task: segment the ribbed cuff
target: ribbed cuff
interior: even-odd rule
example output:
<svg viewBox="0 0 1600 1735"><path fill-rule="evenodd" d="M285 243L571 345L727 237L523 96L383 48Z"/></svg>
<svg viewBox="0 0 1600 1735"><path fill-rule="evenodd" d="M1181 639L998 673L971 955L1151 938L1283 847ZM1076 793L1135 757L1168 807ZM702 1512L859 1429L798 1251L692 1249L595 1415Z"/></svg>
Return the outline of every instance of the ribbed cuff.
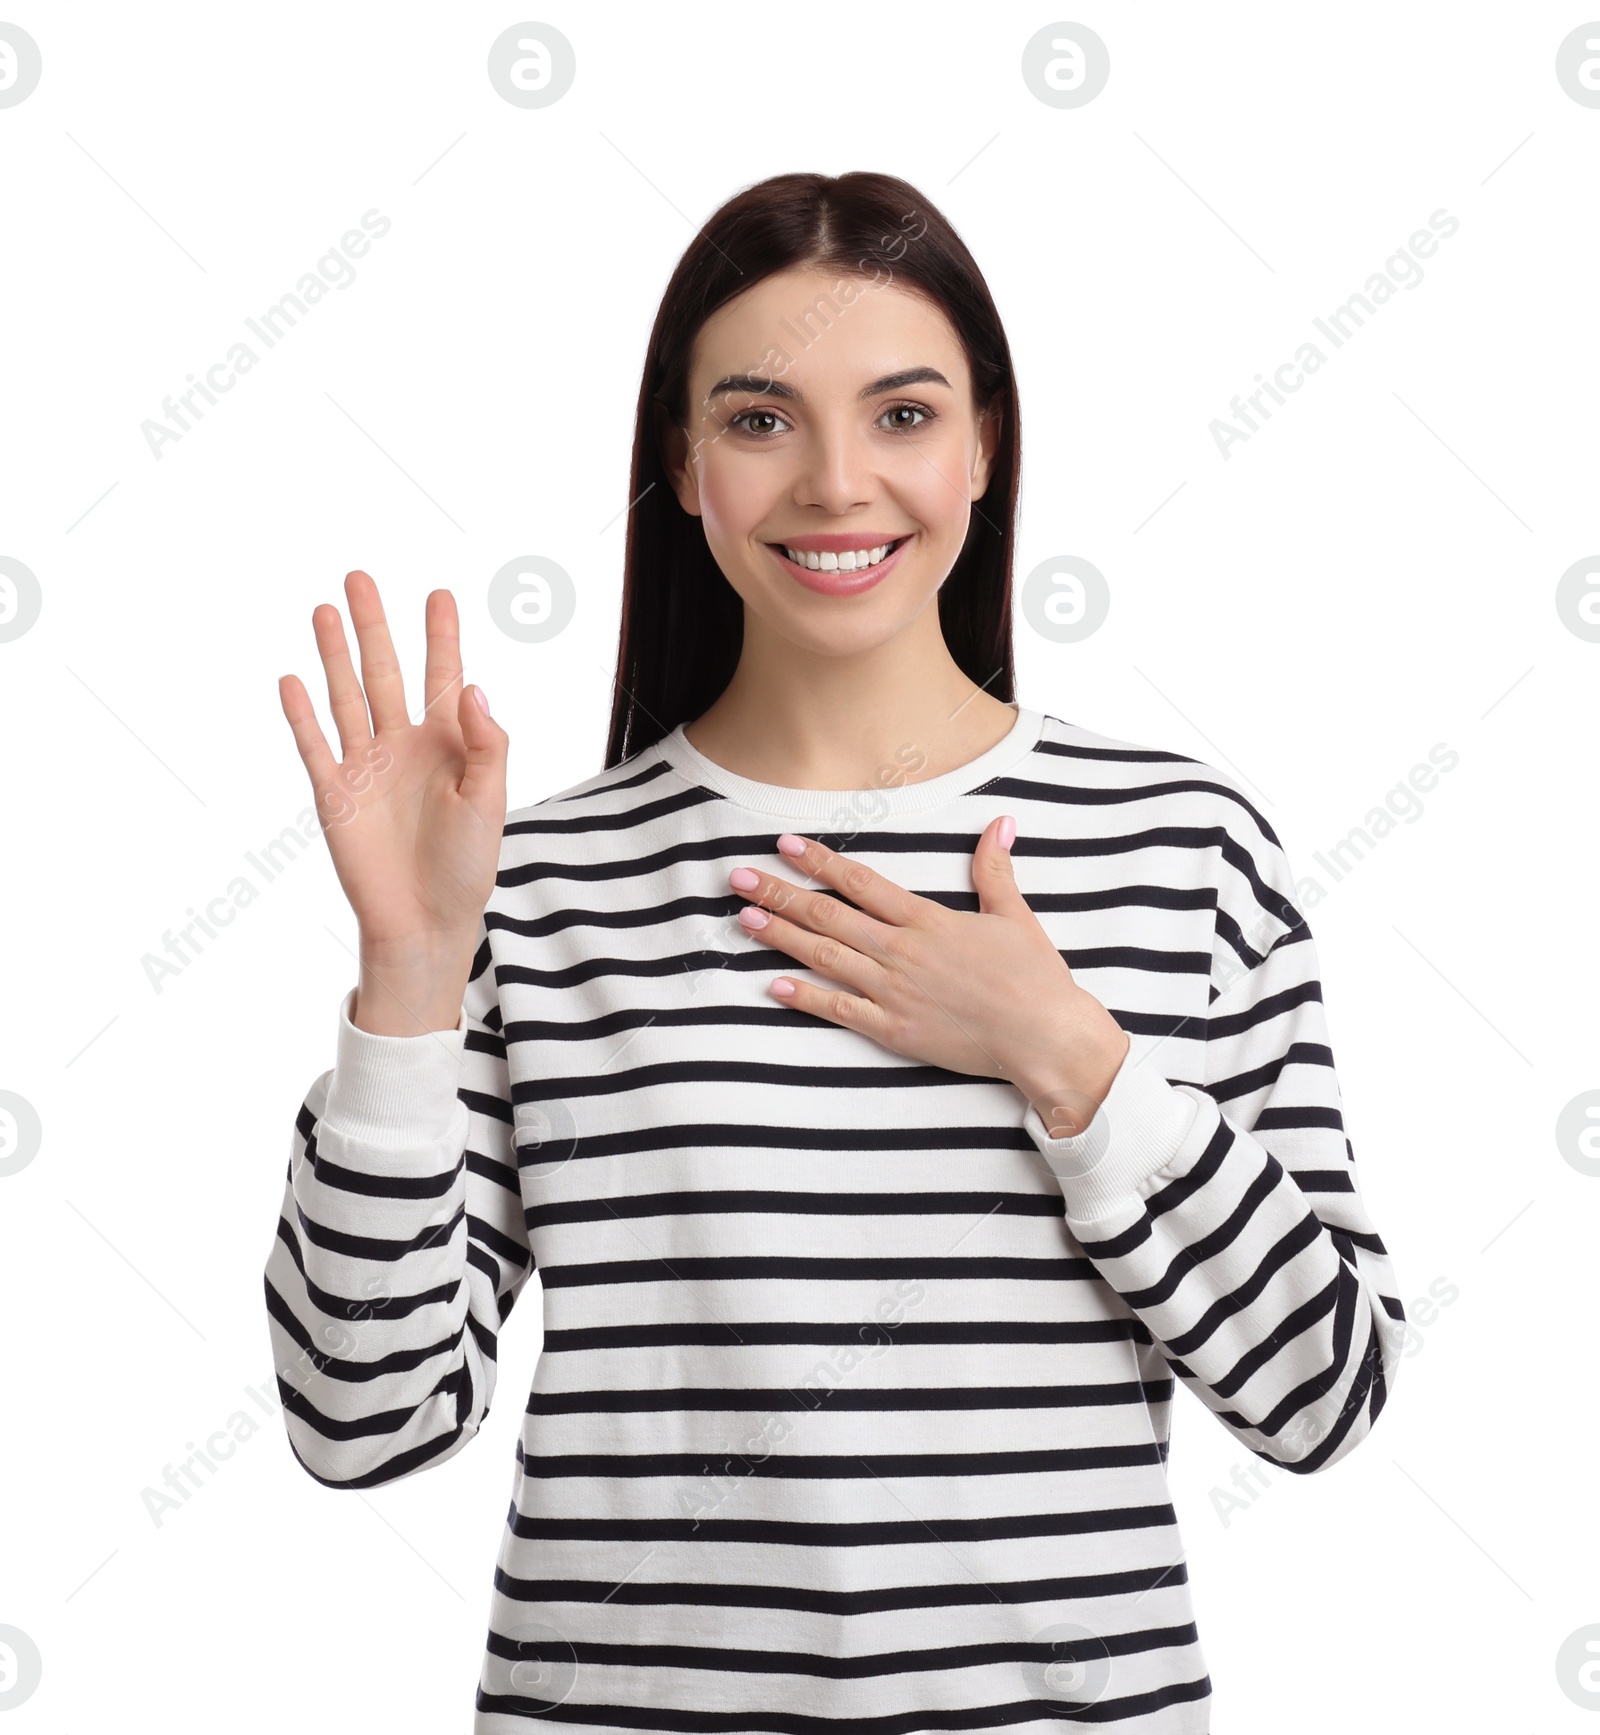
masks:
<svg viewBox="0 0 1600 1735"><path fill-rule="evenodd" d="M438 1141L447 1133L455 1112L466 1030L464 1009L454 1029L405 1037L372 1033L355 1026L350 1016L358 989L352 987L341 1003L335 1064L322 1117L324 1123L346 1138L391 1146L410 1146Z"/></svg>
<svg viewBox="0 0 1600 1735"><path fill-rule="evenodd" d="M1201 1107L1196 1097L1172 1086L1150 1063L1141 1063L1130 1048L1089 1126L1076 1136L1052 1139L1031 1101L1022 1124L1049 1163L1062 1188L1069 1219L1094 1221L1141 1196L1138 1185L1178 1155Z"/></svg>

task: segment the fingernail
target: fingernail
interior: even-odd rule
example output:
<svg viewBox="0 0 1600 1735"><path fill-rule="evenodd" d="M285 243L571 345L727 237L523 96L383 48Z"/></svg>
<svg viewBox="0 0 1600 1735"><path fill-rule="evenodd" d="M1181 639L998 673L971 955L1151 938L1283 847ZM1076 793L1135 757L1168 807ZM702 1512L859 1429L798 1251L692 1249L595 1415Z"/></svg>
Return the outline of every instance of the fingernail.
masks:
<svg viewBox="0 0 1600 1735"><path fill-rule="evenodd" d="M778 836L776 841L778 850L787 856L796 857L803 855L807 846L804 840L793 834L786 833Z"/></svg>
<svg viewBox="0 0 1600 1735"><path fill-rule="evenodd" d="M489 704L481 686L473 685L473 697L480 711L486 716L490 715Z"/></svg>
<svg viewBox="0 0 1600 1735"><path fill-rule="evenodd" d="M770 918L767 912L756 906L747 905L740 909L738 916L742 924L749 928L759 929L768 924Z"/></svg>
<svg viewBox="0 0 1600 1735"><path fill-rule="evenodd" d="M787 978L777 978L771 985L771 993L780 998L788 998L793 996L795 992L795 984Z"/></svg>
<svg viewBox="0 0 1600 1735"><path fill-rule="evenodd" d="M735 888L742 891L754 890L760 883L760 876L752 870L740 866L729 873L730 884Z"/></svg>
<svg viewBox="0 0 1600 1735"><path fill-rule="evenodd" d="M1014 840L1017 828L1015 817L1006 814L1000 821L996 836L996 841L1001 849L1009 851Z"/></svg>

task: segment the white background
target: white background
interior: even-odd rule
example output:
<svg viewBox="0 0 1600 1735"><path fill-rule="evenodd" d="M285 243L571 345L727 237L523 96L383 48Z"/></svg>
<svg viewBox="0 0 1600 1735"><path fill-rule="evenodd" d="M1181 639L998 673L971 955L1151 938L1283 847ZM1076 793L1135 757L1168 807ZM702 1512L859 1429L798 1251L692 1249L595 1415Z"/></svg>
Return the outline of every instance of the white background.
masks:
<svg viewBox="0 0 1600 1735"><path fill-rule="evenodd" d="M647 333L668 274L699 223L738 188L782 170L884 169L918 185L972 247L1004 316L1020 380L1025 460L1017 578L1058 553L1094 562L1111 586L1110 619L1078 645L1016 626L1020 697L1065 720L1232 770L1326 898L1309 909L1363 1196L1413 1304L1438 1280L1457 1293L1417 1334L1373 1436L1324 1477L1277 1476L1225 1524L1212 1495L1249 1456L1189 1395L1179 1396L1171 1471L1221 1732L1598 1728L1557 1687L1557 1649L1600 1614L1593 1452L1599 1183L1561 1159L1555 1119L1597 1077L1597 939L1582 865L1595 856L1597 646L1562 624L1556 580L1596 550L1599 115L1556 83L1556 47L1587 15L1567 7L1126 5L587 8L9 6L44 57L38 90L0 115L0 550L38 576L41 618L0 652L7 834L0 1081L41 1115L41 1155L0 1184L0 1299L5 1325L0 1617L40 1646L45 1678L3 1735L127 1729L466 1731L539 1314L525 1299L501 1338L501 1389L482 1438L438 1471L359 1495L318 1487L245 1392L273 1387L262 1285L297 1108L333 1055L338 1002L355 980L355 927L320 841L157 993L144 963L310 801L275 685L295 670L327 715L309 617L356 565L377 577L413 691L420 691L423 597L446 584L460 604L467 668L512 734L513 807L600 769L614 657L632 414ZM139 429L374 207L392 232L184 438L153 457ZM1461 227L1265 426L1222 458L1209 428L1443 207ZM486 612L489 576L527 552L558 560L578 583L577 618L553 643L515 643ZM553 22L576 48L576 83L548 110L511 107L487 80L488 43L525 17ZM1110 83L1081 110L1045 107L1020 78L1023 43L1060 17L1089 23L1109 45ZM1442 741L1460 763L1342 880L1316 865ZM153 1523L143 1493L241 1409L262 1425L180 1510Z"/></svg>

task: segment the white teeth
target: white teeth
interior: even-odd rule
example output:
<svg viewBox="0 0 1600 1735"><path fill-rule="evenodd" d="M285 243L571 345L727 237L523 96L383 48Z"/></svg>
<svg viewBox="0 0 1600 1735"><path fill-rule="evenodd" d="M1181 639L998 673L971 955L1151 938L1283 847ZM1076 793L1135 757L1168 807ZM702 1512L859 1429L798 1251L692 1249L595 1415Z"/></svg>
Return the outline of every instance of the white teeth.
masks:
<svg viewBox="0 0 1600 1735"><path fill-rule="evenodd" d="M891 542L874 548L835 554L829 553L803 552L784 546L784 552L791 561L810 570L837 571L854 571L880 563L896 544Z"/></svg>

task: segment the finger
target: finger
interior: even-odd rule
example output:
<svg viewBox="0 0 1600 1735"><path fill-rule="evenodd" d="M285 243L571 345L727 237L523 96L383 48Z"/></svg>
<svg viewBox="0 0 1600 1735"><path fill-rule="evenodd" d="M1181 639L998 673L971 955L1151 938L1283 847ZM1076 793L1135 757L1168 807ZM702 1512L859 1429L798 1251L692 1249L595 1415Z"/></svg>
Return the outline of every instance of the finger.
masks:
<svg viewBox="0 0 1600 1735"><path fill-rule="evenodd" d="M346 586L352 620L359 645L362 676L375 735L379 730L400 728L408 723L402 676L377 588L370 576L358 570L347 575Z"/></svg>
<svg viewBox="0 0 1600 1735"><path fill-rule="evenodd" d="M860 993L875 996L886 988L886 973L880 965L836 937L816 933L787 919L747 905L739 914L740 925L753 937L762 943L776 948L822 974Z"/></svg>
<svg viewBox="0 0 1600 1735"><path fill-rule="evenodd" d="M810 876L837 891L863 911L882 922L898 926L914 926L934 905L860 862L832 850L818 842L785 833L779 838L780 852ZM786 842L800 846L795 854L781 847Z"/></svg>
<svg viewBox="0 0 1600 1735"><path fill-rule="evenodd" d="M799 887L781 877L763 873L746 866L730 871L729 882L750 904L787 917L792 924L807 927L817 934L830 934L872 959L886 962L890 955L890 937L888 928L827 891ZM750 886L738 882L747 878L756 882Z"/></svg>
<svg viewBox="0 0 1600 1735"><path fill-rule="evenodd" d="M826 989L791 976L775 977L768 991L783 1004L845 1028L853 1029L883 1044L886 1025L882 1010L870 999L841 990ZM793 992L786 994L779 991L785 983L792 985Z"/></svg>
<svg viewBox="0 0 1600 1735"><path fill-rule="evenodd" d="M339 611L329 603L313 609L312 622L319 653L325 672L330 706L345 758L372 739L366 698L352 663Z"/></svg>
<svg viewBox="0 0 1600 1735"><path fill-rule="evenodd" d="M318 723L309 695L299 678L291 674L280 678L279 687L280 701L315 792L325 787L337 774L340 765L328 745Z"/></svg>
<svg viewBox="0 0 1600 1735"><path fill-rule="evenodd" d="M472 686L459 693L455 714L462 733L466 765L459 788L461 794L474 808L486 824L502 825L506 804L506 790L508 735L478 704L479 687Z"/></svg>
<svg viewBox="0 0 1600 1735"><path fill-rule="evenodd" d="M426 651L424 686L425 715L432 713L438 701L449 697L461 681L463 672L459 644L459 619L453 596L448 590L440 589L430 593L425 603ZM447 703L443 714L452 714Z"/></svg>
<svg viewBox="0 0 1600 1735"><path fill-rule="evenodd" d="M1015 822L1011 815L1000 815L981 834L973 856L972 875L979 902L979 913L1014 917L1031 911L1017 886L1009 844L1003 846L999 839L1008 831L1013 841L1015 836Z"/></svg>

